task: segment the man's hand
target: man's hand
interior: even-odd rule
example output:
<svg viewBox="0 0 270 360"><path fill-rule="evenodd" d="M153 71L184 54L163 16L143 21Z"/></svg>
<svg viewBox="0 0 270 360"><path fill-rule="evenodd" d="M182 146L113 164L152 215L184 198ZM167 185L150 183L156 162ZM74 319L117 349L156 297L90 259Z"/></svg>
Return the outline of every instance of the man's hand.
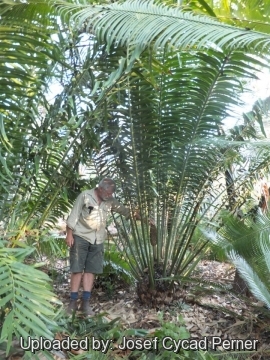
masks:
<svg viewBox="0 0 270 360"><path fill-rule="evenodd" d="M135 210L132 214L134 220L139 220L145 222L143 223L147 223L147 222L151 225L155 225L155 221L154 220L150 218L148 219L144 218L142 219L140 215L138 210Z"/></svg>
<svg viewBox="0 0 270 360"><path fill-rule="evenodd" d="M72 247L74 243L73 233L71 229L67 226L66 229L66 243L68 247Z"/></svg>
<svg viewBox="0 0 270 360"><path fill-rule="evenodd" d="M66 242L68 247L72 247L74 243L74 239L72 235L70 236L66 236Z"/></svg>
<svg viewBox="0 0 270 360"><path fill-rule="evenodd" d="M141 217L138 211L136 209L132 214L134 220L141 220Z"/></svg>

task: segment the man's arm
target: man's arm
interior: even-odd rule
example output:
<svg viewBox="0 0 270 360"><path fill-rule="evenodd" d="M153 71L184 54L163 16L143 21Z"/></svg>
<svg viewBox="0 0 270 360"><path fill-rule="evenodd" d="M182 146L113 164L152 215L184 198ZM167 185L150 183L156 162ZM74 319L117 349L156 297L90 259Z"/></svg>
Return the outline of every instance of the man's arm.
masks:
<svg viewBox="0 0 270 360"><path fill-rule="evenodd" d="M112 205L112 211L119 213L119 214L125 216L127 220L128 219L131 217L132 217L136 220L141 220L139 213L136 211L132 211L128 208L126 207L122 204L116 199L114 198Z"/></svg>
<svg viewBox="0 0 270 360"><path fill-rule="evenodd" d="M82 192L77 198L74 204L70 214L67 220L66 233L66 242L69 247L70 247L74 244L73 231L77 223L81 213L82 208L84 201L84 195Z"/></svg>

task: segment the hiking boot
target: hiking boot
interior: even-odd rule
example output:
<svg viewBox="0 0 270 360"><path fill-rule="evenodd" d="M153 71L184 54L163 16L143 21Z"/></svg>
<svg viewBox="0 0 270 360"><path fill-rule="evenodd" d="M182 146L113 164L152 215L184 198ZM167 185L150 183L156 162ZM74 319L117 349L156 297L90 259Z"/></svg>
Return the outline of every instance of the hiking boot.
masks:
<svg viewBox="0 0 270 360"><path fill-rule="evenodd" d="M87 300L83 300L82 303L82 309L81 309L84 314L84 315L88 316L92 316L96 314L95 313L92 309L89 304L89 301Z"/></svg>
<svg viewBox="0 0 270 360"><path fill-rule="evenodd" d="M77 309L77 300L73 300L71 299L67 308L66 311L69 315L72 315L74 311L75 313Z"/></svg>

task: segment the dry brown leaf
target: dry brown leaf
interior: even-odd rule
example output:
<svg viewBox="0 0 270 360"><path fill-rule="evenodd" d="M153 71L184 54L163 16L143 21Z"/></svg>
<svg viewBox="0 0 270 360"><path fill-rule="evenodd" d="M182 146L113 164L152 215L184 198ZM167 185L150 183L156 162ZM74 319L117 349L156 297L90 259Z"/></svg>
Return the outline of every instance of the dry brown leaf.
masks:
<svg viewBox="0 0 270 360"><path fill-rule="evenodd" d="M158 314L152 314L154 313L150 314L152 313L146 315L147 320L154 320L158 321L159 319L158 318Z"/></svg>
<svg viewBox="0 0 270 360"><path fill-rule="evenodd" d="M227 327L223 330L226 331L234 327L239 326L245 324L245 321L239 321L241 320L237 321L233 324L228 327Z"/></svg>

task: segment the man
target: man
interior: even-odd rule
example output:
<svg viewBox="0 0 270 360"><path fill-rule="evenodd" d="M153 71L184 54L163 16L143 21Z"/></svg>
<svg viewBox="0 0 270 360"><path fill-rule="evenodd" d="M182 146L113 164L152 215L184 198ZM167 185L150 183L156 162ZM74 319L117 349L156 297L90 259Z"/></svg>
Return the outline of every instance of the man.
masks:
<svg viewBox="0 0 270 360"><path fill-rule="evenodd" d="M70 314L77 310L77 305L78 293L83 273L83 295L82 310L85 315L90 316L95 314L88 303L91 296L91 292L94 282L95 274L100 274L103 270L103 260L104 248L103 244L106 237L106 220L111 210L116 212L128 218L130 215L130 210L121 204L112 196L116 188L115 182L109 178L104 178L99 184L97 188L83 191L77 198L72 209L67 221L67 227L66 242L70 249L71 292L69 305L66 311ZM136 213L135 217L140 218Z"/></svg>

